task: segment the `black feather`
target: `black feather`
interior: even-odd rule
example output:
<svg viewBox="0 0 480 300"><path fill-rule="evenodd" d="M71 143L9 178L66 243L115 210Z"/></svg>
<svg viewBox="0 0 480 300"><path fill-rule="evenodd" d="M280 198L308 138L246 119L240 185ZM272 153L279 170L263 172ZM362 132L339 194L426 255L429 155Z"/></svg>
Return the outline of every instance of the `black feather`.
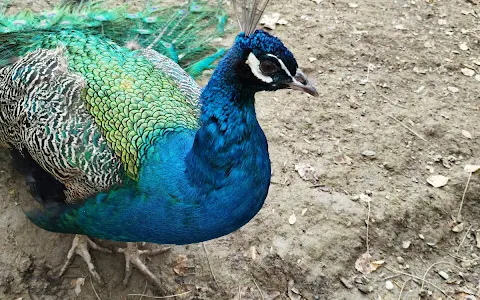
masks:
<svg viewBox="0 0 480 300"><path fill-rule="evenodd" d="M44 206L50 206L53 204L63 203L67 200L64 192L67 187L57 180L49 173L44 170L31 156L26 149L22 149L21 153L18 149L11 147L10 152L13 161L13 165L16 170L23 175L30 192L35 199Z"/></svg>

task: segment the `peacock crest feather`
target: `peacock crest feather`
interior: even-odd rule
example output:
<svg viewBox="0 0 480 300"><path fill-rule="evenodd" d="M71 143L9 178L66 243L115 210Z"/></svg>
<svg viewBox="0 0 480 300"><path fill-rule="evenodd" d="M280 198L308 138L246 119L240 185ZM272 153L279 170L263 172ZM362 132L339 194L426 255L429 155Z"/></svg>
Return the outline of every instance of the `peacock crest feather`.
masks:
<svg viewBox="0 0 480 300"><path fill-rule="evenodd" d="M264 13L267 6L270 1L268 0L233 0L233 3L237 20L241 29L244 33L247 36L251 35L256 29Z"/></svg>

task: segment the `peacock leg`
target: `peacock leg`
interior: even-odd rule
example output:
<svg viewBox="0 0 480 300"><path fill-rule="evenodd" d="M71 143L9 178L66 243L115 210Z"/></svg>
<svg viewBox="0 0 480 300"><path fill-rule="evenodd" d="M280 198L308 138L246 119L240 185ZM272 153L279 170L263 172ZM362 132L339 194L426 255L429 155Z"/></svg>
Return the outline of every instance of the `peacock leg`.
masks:
<svg viewBox="0 0 480 300"><path fill-rule="evenodd" d="M97 272L92 260L91 256L89 252L89 247L99 251L107 253L112 253L112 251L108 249L101 247L94 242L86 236L77 234L72 242L72 246L67 254L67 258L65 262L59 272L58 277L62 276L65 272L75 256L77 254L83 258L87 265L90 273L97 281L103 284L103 281Z"/></svg>
<svg viewBox="0 0 480 300"><path fill-rule="evenodd" d="M148 256L152 256L160 254L170 250L169 247L152 250L139 250L137 243L133 243L127 242L127 248L118 248L116 251L125 255L126 264L125 275L123 282L124 286L127 284L132 274L132 265L145 275L151 282L153 282L160 291L165 291L165 289L162 285L160 281L148 268L142 261L141 258L142 255Z"/></svg>

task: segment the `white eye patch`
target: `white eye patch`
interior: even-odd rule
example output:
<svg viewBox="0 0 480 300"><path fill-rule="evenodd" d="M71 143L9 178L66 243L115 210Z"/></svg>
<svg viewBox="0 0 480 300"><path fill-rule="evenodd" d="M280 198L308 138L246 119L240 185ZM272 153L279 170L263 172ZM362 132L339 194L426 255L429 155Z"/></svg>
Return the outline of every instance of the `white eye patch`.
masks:
<svg viewBox="0 0 480 300"><path fill-rule="evenodd" d="M246 63L250 68L252 72L257 78L266 83L271 83L273 82L273 78L269 76L264 75L261 71L260 68L260 62L256 56L251 52L248 57Z"/></svg>
<svg viewBox="0 0 480 300"><path fill-rule="evenodd" d="M279 63L282 68L286 73L287 75L291 77L293 82L298 84L303 85L303 84L298 81L295 77L296 76L292 76L291 72L288 69L282 60L276 56L271 54L267 54L267 56L272 57L278 60ZM297 75L299 71L300 70L297 70Z"/></svg>

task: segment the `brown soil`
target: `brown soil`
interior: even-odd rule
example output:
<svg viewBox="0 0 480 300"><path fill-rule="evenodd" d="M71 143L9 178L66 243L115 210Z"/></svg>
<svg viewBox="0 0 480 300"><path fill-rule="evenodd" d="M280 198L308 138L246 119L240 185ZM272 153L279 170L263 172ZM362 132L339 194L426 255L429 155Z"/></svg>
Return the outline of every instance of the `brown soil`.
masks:
<svg viewBox="0 0 480 300"><path fill-rule="evenodd" d="M201 244L173 248L168 254L153 258L148 264L153 272L159 275L172 294L192 291L179 299L299 299L297 292L305 299L418 299L422 280L408 281L400 298L401 285L410 277L406 275L393 277L399 271L422 278L426 270L436 262L448 262L433 266L425 278L454 299L466 299L469 294L480 298L480 250L475 239L480 239L480 175L472 174L462 210L464 230L456 234L452 229L469 174L464 171L465 164L480 164L480 76L466 77L460 70L468 67L480 75L480 8L471 0L421 0L409 1L365 0L356 2L319 0L276 0L266 13L281 12L288 25L278 25L274 33L283 40L294 53L301 66L317 85L321 98L315 98L296 92L286 91L257 95L258 116L269 141L273 171L272 185L264 208L252 221L240 230L225 237L204 243L209 258ZM96 292L101 299L140 299L129 294L158 294L136 270L127 288L121 285L124 271L124 257L92 251L92 255L106 285L91 284L86 265L78 257L62 279L52 279L70 247L72 236L45 232L27 221L18 203L29 197L22 179L14 172L7 152L0 152L0 250L0 299L97 299ZM366 250L366 221L369 210L366 196L370 196L369 249L374 261L385 260L384 264L371 274L363 275L356 270L355 262ZM451 178L446 186L436 189L425 181L433 173ZM448 299L439 290L427 283L423 292L427 299ZM38 10L47 5L42 1L15 1L19 8L30 7ZM79 278L87 278L76 298L74 288ZM187 268L180 268L181 255L186 255ZM392 291L385 288L386 280L394 282ZM449 274L448 281L439 276L439 270ZM296 214L296 223L288 224L291 214ZM120 244L99 240L102 245L111 246ZM463 129L471 133L471 139L462 134ZM408 249L401 246L410 240Z"/></svg>

